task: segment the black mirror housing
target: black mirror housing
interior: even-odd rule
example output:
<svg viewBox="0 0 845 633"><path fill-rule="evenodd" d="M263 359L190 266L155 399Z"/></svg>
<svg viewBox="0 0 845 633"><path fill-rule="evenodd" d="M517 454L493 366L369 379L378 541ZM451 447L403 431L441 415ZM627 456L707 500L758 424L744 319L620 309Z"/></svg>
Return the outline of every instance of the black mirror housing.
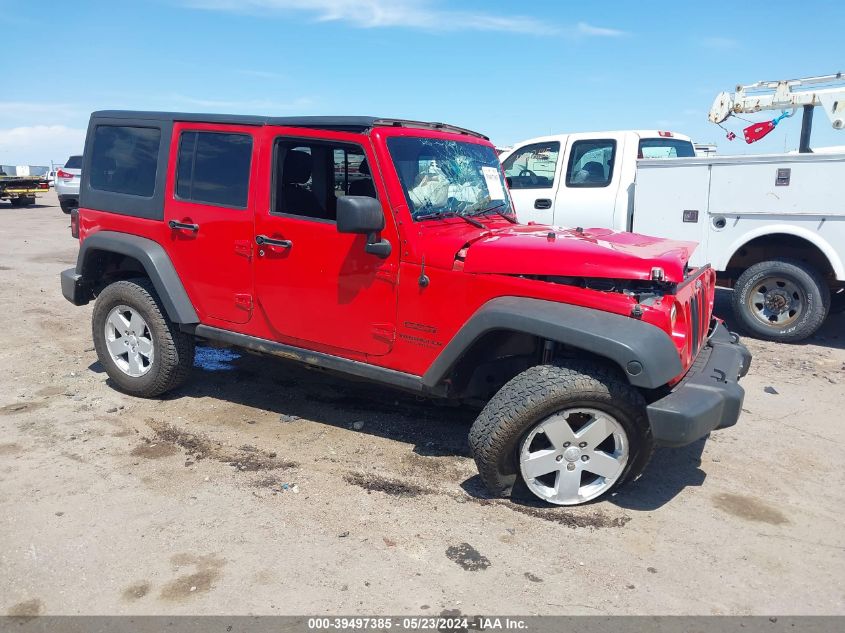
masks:
<svg viewBox="0 0 845 633"><path fill-rule="evenodd" d="M337 199L337 230L341 233L369 234L381 231L385 225L384 213L381 204L377 199L366 196L343 196Z"/></svg>

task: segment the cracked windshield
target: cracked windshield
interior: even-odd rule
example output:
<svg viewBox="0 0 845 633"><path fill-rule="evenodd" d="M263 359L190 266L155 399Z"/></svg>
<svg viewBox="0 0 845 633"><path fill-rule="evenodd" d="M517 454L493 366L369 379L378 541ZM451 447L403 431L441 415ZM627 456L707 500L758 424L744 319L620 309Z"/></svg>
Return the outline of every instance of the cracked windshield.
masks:
<svg viewBox="0 0 845 633"><path fill-rule="evenodd" d="M472 143L447 140L412 137L396 137L388 140L388 146L413 216L415 220L454 216L477 216L489 213L509 214L513 212L497 156L493 148Z"/></svg>

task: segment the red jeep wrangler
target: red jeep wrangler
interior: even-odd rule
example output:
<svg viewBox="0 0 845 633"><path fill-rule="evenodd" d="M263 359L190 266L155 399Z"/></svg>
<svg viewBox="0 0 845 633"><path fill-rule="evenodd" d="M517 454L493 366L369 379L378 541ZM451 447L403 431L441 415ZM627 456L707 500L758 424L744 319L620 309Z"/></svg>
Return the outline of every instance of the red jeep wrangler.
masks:
<svg viewBox="0 0 845 633"><path fill-rule="evenodd" d="M63 295L77 306L94 299L93 335L97 356L116 387L135 396L153 397L179 386L191 370L196 339L230 344L436 398L484 405L468 436L483 481L494 494L508 493L518 482L547 503L572 505L593 500L642 472L656 444L681 446L737 421L744 393L737 380L749 370L750 354L712 315L715 275L708 267L689 271L687 261L694 244L602 230L567 229L517 224L495 148L483 135L443 124L360 117L268 117L105 111L92 114L85 147L80 207L71 224L81 243L76 268L61 273Z"/></svg>

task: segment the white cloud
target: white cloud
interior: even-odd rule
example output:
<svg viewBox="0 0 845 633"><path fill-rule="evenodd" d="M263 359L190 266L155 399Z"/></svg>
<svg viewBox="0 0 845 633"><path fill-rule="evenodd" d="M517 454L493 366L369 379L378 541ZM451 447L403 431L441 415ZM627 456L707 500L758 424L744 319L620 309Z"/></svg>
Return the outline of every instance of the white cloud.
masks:
<svg viewBox="0 0 845 633"><path fill-rule="evenodd" d="M261 79L285 79L282 74L275 72L256 69L239 69L235 72L240 75Z"/></svg>
<svg viewBox="0 0 845 633"><path fill-rule="evenodd" d="M579 35L587 36L606 37L618 37L626 35L628 34L624 31L612 28L595 26L584 22L579 22L576 27L576 30Z"/></svg>
<svg viewBox="0 0 845 633"><path fill-rule="evenodd" d="M200 98L186 95L174 94L161 101L166 101L165 110L179 109L182 107L201 108L211 111L235 112L245 114L254 114L271 115L278 112L300 110L310 107L314 102L309 98L303 97L284 102L263 99L245 100L221 100Z"/></svg>
<svg viewBox="0 0 845 633"><path fill-rule="evenodd" d="M65 119L80 115L81 111L78 107L65 103L27 102L19 101L0 101L0 123L9 124L33 122L47 118L55 120Z"/></svg>
<svg viewBox="0 0 845 633"><path fill-rule="evenodd" d="M716 36L714 37L707 37L699 40L700 45L706 48L723 51L739 48L739 41L729 38Z"/></svg>
<svg viewBox="0 0 845 633"><path fill-rule="evenodd" d="M312 14L319 21L343 21L360 28L401 27L435 31L471 30L537 34L553 34L559 32L557 28L545 22L529 17L440 8L431 0L208 0L186 0L185 5L196 8L237 12L266 16L270 12L304 12Z"/></svg>
<svg viewBox="0 0 845 633"><path fill-rule="evenodd" d="M0 128L0 164L23 165L49 165L51 161L63 163L69 155L82 153L86 131L61 125L36 125L11 128Z"/></svg>

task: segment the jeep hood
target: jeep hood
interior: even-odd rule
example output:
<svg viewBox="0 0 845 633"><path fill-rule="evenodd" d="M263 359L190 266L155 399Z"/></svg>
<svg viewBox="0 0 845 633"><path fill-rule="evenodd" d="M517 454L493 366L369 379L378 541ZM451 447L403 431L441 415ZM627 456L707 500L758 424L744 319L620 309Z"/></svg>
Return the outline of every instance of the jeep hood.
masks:
<svg viewBox="0 0 845 633"><path fill-rule="evenodd" d="M697 244L693 242L668 240L644 235L601 229L586 229L581 232L576 230L532 225L524 225L489 232L470 242L465 254L463 270L470 273L490 273L520 275L538 275L647 280L651 279L653 267L663 268L665 280L674 283L683 282L686 265Z"/></svg>

